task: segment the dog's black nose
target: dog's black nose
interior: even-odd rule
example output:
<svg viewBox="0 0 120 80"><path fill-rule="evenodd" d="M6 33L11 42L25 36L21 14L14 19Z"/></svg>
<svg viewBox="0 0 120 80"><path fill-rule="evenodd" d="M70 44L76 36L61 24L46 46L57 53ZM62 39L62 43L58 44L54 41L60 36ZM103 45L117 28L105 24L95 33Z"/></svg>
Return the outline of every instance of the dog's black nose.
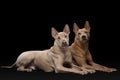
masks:
<svg viewBox="0 0 120 80"><path fill-rule="evenodd" d="M86 40L87 39L85 35L83 35L82 38L84 40Z"/></svg>
<svg viewBox="0 0 120 80"><path fill-rule="evenodd" d="M63 46L67 46L67 42L63 41L62 44Z"/></svg>

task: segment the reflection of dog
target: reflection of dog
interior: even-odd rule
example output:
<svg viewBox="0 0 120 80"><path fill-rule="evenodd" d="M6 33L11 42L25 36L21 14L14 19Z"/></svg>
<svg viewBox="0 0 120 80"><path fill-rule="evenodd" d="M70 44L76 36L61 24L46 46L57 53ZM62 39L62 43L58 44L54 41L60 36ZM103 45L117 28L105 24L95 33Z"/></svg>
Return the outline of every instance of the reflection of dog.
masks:
<svg viewBox="0 0 120 80"><path fill-rule="evenodd" d="M70 49L72 53L73 58L75 61L77 65L84 67L88 69L92 69L101 71L105 72L109 72L116 71L116 69L112 68L110 68L97 64L93 61L92 57L88 49L88 45L90 34L90 26L88 21L87 20L84 26L84 28L80 29L79 28L77 24L75 22L73 26L74 26L75 39L74 43L70 46Z"/></svg>
<svg viewBox="0 0 120 80"><path fill-rule="evenodd" d="M48 72L55 71L56 73L71 72L79 74L85 74L89 73L85 70L73 64L72 63L72 57L68 47L69 45L69 35L70 31L68 25L66 24L64 28L63 32L60 32L58 33L55 28L51 28L52 36L55 39L53 47L50 48L50 49L42 51L30 51L24 52L18 57L16 63L11 66L1 66L4 68L11 68L16 65L18 67L17 70L20 71L25 71L30 72L36 69L37 68L38 68L46 72ZM72 67L71 68L67 68L63 66L64 63L68 64Z"/></svg>

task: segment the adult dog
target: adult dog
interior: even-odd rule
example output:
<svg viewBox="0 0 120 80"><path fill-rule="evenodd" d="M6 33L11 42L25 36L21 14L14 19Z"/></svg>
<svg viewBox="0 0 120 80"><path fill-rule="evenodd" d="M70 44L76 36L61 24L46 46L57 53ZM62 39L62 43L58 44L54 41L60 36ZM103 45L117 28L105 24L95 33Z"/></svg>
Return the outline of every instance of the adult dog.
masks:
<svg viewBox="0 0 120 80"><path fill-rule="evenodd" d="M55 71L55 73L61 73L70 72L80 74L86 74L90 71L86 71L86 69L81 68L77 66L72 63L72 58L69 48L69 38L70 30L68 25L66 24L63 30L63 32L59 32L54 28L52 26L51 30L52 36L54 39L54 44L50 49L41 51L28 51L24 52L21 54L20 54L15 63L11 66L2 66L2 68L11 68L16 65L18 67L17 70L20 71L24 71L31 72L37 68L42 70L46 72L50 72ZM68 68L64 66L65 64L70 65L70 68Z"/></svg>
<svg viewBox="0 0 120 80"><path fill-rule="evenodd" d="M85 69L90 69L97 70L105 72L112 72L117 70L114 68L110 68L97 64L93 61L92 57L88 48L90 35L90 25L88 21L86 21L84 27L85 28L80 29L76 23L73 24L73 30L75 34L75 36L74 41L70 47L71 53L73 57L73 59L76 64L77 65L83 67L87 68Z"/></svg>

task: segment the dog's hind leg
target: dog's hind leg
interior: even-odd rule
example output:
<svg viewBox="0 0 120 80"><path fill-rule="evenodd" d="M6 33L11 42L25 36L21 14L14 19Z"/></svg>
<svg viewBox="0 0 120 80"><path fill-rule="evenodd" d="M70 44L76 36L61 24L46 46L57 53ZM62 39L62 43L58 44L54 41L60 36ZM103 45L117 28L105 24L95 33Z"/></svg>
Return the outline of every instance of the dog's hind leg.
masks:
<svg viewBox="0 0 120 80"><path fill-rule="evenodd" d="M36 67L32 65L28 67L31 68L29 69L36 70Z"/></svg>
<svg viewBox="0 0 120 80"><path fill-rule="evenodd" d="M21 71L32 72L34 69L35 71L34 60L35 59L28 59L30 60L26 59L27 60L23 59L18 61L17 60L16 66L18 67L17 70L17 71Z"/></svg>
<svg viewBox="0 0 120 80"><path fill-rule="evenodd" d="M26 68L23 66L21 66L17 68L17 71L23 71L32 72L32 69L30 68Z"/></svg>

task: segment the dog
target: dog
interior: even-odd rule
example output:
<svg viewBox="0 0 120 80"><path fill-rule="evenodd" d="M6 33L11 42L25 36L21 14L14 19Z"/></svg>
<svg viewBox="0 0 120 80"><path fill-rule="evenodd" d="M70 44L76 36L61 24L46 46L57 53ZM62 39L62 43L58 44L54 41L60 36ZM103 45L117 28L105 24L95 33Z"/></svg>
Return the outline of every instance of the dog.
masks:
<svg viewBox="0 0 120 80"><path fill-rule="evenodd" d="M70 30L68 24L66 24L63 30L63 32L58 32L53 26L51 29L51 34L54 39L54 44L50 49L37 51L28 51L21 53L18 57L16 61L13 65L9 66L2 66L2 68L11 68L15 66L17 67L17 71L23 71L32 72L33 70L40 69L46 72L50 72L54 71L56 73L67 73L67 72L79 74L83 75L88 73L91 71L86 71L86 69L82 68L80 68L80 67L73 64L72 62L72 58L69 48L69 38ZM69 67L63 66L66 64L71 66Z"/></svg>
<svg viewBox="0 0 120 80"><path fill-rule="evenodd" d="M94 62L91 54L88 48L90 36L90 25L88 21L86 21L84 27L85 28L80 29L78 25L75 23L73 25L73 31L75 34L74 42L73 42L69 48L70 48L72 56L73 56L73 61L77 64L75 65L81 66L87 69L98 70L99 71L108 72L112 72L118 70L114 68L109 68L101 65Z"/></svg>

